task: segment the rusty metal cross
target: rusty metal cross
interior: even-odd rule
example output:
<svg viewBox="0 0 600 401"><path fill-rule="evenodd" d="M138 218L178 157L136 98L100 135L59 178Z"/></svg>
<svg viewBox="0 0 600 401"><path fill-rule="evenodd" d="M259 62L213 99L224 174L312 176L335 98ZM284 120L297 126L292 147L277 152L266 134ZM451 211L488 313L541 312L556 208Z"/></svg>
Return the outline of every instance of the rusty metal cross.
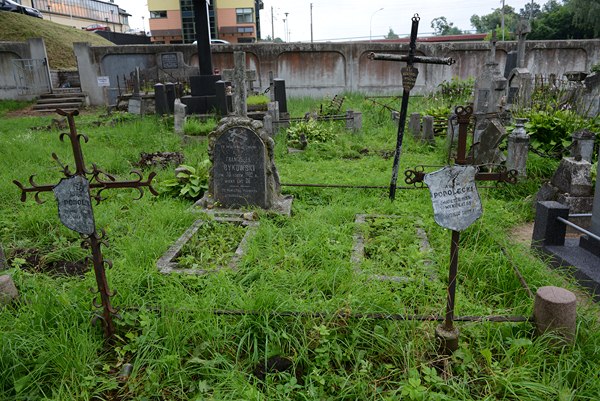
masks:
<svg viewBox="0 0 600 401"><path fill-rule="evenodd" d="M418 14L415 14L412 19L409 54L401 56L392 54L372 53L368 55L368 59L375 60L402 61L408 64L401 69L403 89L403 93L398 127L396 148L394 158L392 175L389 192L389 196L392 201L395 199L396 185L398 175L399 161L401 152L407 113L410 91L414 88L419 70L412 65L416 63L434 64L451 65L455 63L455 59L449 58L415 56L418 27L420 18Z"/></svg>
<svg viewBox="0 0 600 401"><path fill-rule="evenodd" d="M450 333L457 332L453 324L457 274L458 266L458 259L460 232L452 228L449 275L447 291L447 301L445 321L441 327L445 333ZM465 166L472 165L473 161L472 157L467 155L468 127L472 116L473 110L471 106L459 106L454 110L458 120L459 129L457 155L454 163L459 166ZM513 184L516 183L518 173L515 169L507 171L505 167L501 166L496 172L477 172L473 178L477 181L491 181L504 182ZM405 180L406 184L420 185L424 182L426 175L423 166L421 169L409 170L405 171ZM443 343L446 352L453 352L458 346L458 335L456 334L454 341Z"/></svg>
<svg viewBox="0 0 600 401"><path fill-rule="evenodd" d="M29 181L30 187L26 187L17 180L13 181L21 190L21 201L26 201L28 193L33 193L37 203L44 203L39 197L41 193L53 191L57 200L60 220L67 227L81 234L84 239L81 246L89 246L92 253L92 261L100 299L100 305L95 298L92 304L97 308L103 308L102 314L95 317L100 318L103 324L106 338L110 338L116 333L112 317L118 312L111 304L110 299L116 292L111 292L108 285L104 265L112 266L112 262L103 258L101 245L108 246L104 232L98 233L95 226L91 199L96 200L97 204L104 199L101 195L104 190L120 188L136 188L140 192L138 199L143 196L143 187L147 187L152 194L158 194L150 184L156 174L152 171L145 182L140 171L131 171L138 179L126 181L118 181L114 176L99 169L95 164L91 164L91 170L86 169L81 146L81 139L88 143L88 137L77 133L75 125L74 116L78 115L78 111L68 112L58 109L57 113L67 118L69 126L69 133L62 133L59 138L62 142L67 136L71 143L75 165L75 172L71 171L67 165L63 164L54 152L51 157L61 166L62 171L66 178L62 178L58 184L50 184L38 185L34 180L34 175L30 176ZM98 189L94 195L90 195L90 189Z"/></svg>

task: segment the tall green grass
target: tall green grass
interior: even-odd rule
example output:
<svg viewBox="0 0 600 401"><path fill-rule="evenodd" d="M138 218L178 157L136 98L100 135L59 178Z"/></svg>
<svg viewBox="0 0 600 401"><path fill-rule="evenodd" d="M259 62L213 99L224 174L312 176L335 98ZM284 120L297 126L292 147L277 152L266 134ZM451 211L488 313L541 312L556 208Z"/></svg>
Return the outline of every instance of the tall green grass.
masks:
<svg viewBox="0 0 600 401"><path fill-rule="evenodd" d="M595 400L600 392L598 307L590 302L579 305L576 344L558 348L550 335L535 337L530 323L460 323L460 348L451 358L438 356L434 335L436 323L353 318L351 313L444 314L451 233L435 224L427 190L399 190L395 203L388 200L386 189L332 189L283 186L283 192L295 196L291 217L274 216L259 210L260 226L237 270L202 276L161 275L154 263L199 216L189 210L191 202L147 194L136 202L132 190L105 191L109 199L94 207L97 227L106 230L111 247L102 250L115 266L107 272L110 287L119 290L112 303L121 309L115 343L105 344L100 327L91 326L93 273L81 278L57 277L24 271L15 266L8 270L21 292L20 300L0 311L0 400L314 400L542 400ZM545 262L533 256L526 245L512 242L510 232L515 226L531 220L532 195L540 181L555 168L544 160L532 158L530 180L513 187L481 190L484 216L461 235L456 315L531 315L532 301L520 285L501 249L506 248L533 290L542 285L559 285L580 292L568 274L548 270ZM13 178L25 182L32 173L38 183L57 183L61 173L50 156L55 151L65 163L73 164L68 144L58 142L58 131L39 131L31 128L49 124L50 117L5 118L0 143L4 157L0 158L0 240L9 256L18 248L36 248L53 257L71 252L79 237L59 223L52 194L41 195L47 202L40 206L31 199L21 204ZM381 156L395 148L396 129L388 114L356 94L347 94L346 107L363 112L364 128L355 134L335 124L336 136L331 143L309 145L305 152L288 154L282 131L276 139L276 163L282 183L323 183L388 186L392 161ZM108 118L90 114L77 117L78 130L91 140L82 146L87 161L125 179L142 152L183 151L188 165L206 159L206 143L181 144L169 121L150 116L97 126ZM356 273L350 260L357 213L401 215L401 222L379 232L384 273L391 274L408 262L410 271L418 271L419 257L413 253L415 226L425 229L433 250L428 254L438 281L383 282L369 278L369 269L381 269L383 265L362 266L363 274ZM406 137L400 171L415 165L444 165L443 138L433 148ZM319 101L305 99L289 101L293 117L319 108ZM286 369L266 369L274 356L291 362ZM173 178L173 167L157 170L157 181ZM252 311L246 315L216 315L215 310ZM125 365L133 365L126 380L119 376ZM276 315L286 311L304 312L293 316ZM424 105L413 99L411 110Z"/></svg>

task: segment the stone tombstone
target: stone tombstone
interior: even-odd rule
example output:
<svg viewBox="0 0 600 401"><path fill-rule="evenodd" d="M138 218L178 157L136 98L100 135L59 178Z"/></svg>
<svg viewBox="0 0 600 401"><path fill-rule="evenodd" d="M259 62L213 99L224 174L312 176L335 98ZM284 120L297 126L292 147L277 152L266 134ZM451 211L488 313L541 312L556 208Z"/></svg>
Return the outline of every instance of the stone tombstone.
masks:
<svg viewBox="0 0 600 401"><path fill-rule="evenodd" d="M409 130L415 138L419 137L421 130L421 115L418 113L413 113L410 115L408 128ZM398 119L399 121L399 116Z"/></svg>
<svg viewBox="0 0 600 401"><path fill-rule="evenodd" d="M221 120L217 129L209 135L209 157L212 163L212 167L209 178L209 189L207 195L199 202L205 206L217 204L223 207L230 208L249 206L256 206L267 209L277 207L281 199L279 177L273 160L274 142L268 135L260 122L244 117L228 117Z"/></svg>
<svg viewBox="0 0 600 401"><path fill-rule="evenodd" d="M141 99L139 98L130 98L128 102L128 112L132 114L138 115L142 115L143 113L143 103Z"/></svg>
<svg viewBox="0 0 600 401"><path fill-rule="evenodd" d="M507 109L512 110L516 105L527 106L530 102L532 91L532 76L528 69L524 68L516 68L509 74L506 96Z"/></svg>
<svg viewBox="0 0 600 401"><path fill-rule="evenodd" d="M582 129L577 131L572 134L572 141L573 145L571 148L570 156L576 158L580 157L581 159L589 161L591 163L593 159L595 144L596 134L593 132L586 129Z"/></svg>
<svg viewBox="0 0 600 401"><path fill-rule="evenodd" d="M53 189L58 206L58 210L60 221L68 228L81 234L90 235L95 232L95 225L89 189L89 181L84 177L76 175L71 177L62 179Z"/></svg>
<svg viewBox="0 0 600 401"><path fill-rule="evenodd" d="M477 172L477 168L473 166L456 166L447 166L437 171L425 175L424 181L427 185L430 191L434 213L434 218L437 224L443 227L456 231L462 231L468 227L482 215L482 208L480 199L475 182L475 176Z"/></svg>
<svg viewBox="0 0 600 401"><path fill-rule="evenodd" d="M423 124L421 136L421 141L426 142L430 144L434 144L435 142L434 131L434 117L432 116L427 116L429 115L423 117Z"/></svg>
<svg viewBox="0 0 600 401"><path fill-rule="evenodd" d="M186 120L186 114L187 106L181 102L179 98L176 98L174 102L174 129L175 133L180 135L184 134L184 128Z"/></svg>
<svg viewBox="0 0 600 401"><path fill-rule="evenodd" d="M506 130L498 119L489 119L479 137L479 141L473 145L474 160L476 165L493 164L498 164L506 160L505 156L499 149L500 145L506 137Z"/></svg>

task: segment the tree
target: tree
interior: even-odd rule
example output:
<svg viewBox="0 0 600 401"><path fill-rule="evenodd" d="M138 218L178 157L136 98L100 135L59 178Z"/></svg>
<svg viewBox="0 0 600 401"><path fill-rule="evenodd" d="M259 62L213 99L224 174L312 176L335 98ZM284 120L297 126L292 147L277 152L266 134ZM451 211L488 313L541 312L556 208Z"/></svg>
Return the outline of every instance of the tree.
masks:
<svg viewBox="0 0 600 401"><path fill-rule="evenodd" d="M386 35L385 39L399 39L399 36L396 34L395 33L391 27L390 26L387 36Z"/></svg>
<svg viewBox="0 0 600 401"><path fill-rule="evenodd" d="M528 19L532 20L538 17L542 12L541 7L538 3L534 2L530 2L532 3L526 3L524 7L520 9L519 14L521 18Z"/></svg>
<svg viewBox="0 0 600 401"><path fill-rule="evenodd" d="M574 25L586 32L591 32L592 36L588 38L595 38L600 37L600 2L597 0L569 0L567 3L567 7L573 11L574 17Z"/></svg>
<svg viewBox="0 0 600 401"><path fill-rule="evenodd" d="M595 25L599 22L595 20L585 20L579 19L576 15L575 5L578 4L588 12L593 13L593 6L592 1L585 3L585 1L578 3L582 0L571 0L563 5L556 0L549 0L542 8L541 12L537 18L532 21L532 31L527 38L542 40L575 39L590 39L595 37L594 35Z"/></svg>
<svg viewBox="0 0 600 401"><path fill-rule="evenodd" d="M497 8L491 13L483 16L473 15L470 19L471 25L476 29L477 33L484 33L489 32L502 25L501 23L502 19L502 8ZM504 26L510 30L513 31L519 19L519 17L512 6L504 5Z"/></svg>
<svg viewBox="0 0 600 401"><path fill-rule="evenodd" d="M446 17L443 16L432 19L431 26L434 30L434 35L459 35L463 33L459 28L455 27L453 23L447 21Z"/></svg>

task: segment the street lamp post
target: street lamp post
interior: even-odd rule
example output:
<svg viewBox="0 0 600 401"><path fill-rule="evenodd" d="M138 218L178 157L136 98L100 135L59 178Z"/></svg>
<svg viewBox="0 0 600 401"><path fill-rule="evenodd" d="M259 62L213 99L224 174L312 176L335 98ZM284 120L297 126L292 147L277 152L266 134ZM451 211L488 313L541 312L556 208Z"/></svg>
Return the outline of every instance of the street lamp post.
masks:
<svg viewBox="0 0 600 401"><path fill-rule="evenodd" d="M371 43L372 39L372 20L375 14L384 9L385 8L381 8L377 10L371 15L370 22L370 29L369 40Z"/></svg>

